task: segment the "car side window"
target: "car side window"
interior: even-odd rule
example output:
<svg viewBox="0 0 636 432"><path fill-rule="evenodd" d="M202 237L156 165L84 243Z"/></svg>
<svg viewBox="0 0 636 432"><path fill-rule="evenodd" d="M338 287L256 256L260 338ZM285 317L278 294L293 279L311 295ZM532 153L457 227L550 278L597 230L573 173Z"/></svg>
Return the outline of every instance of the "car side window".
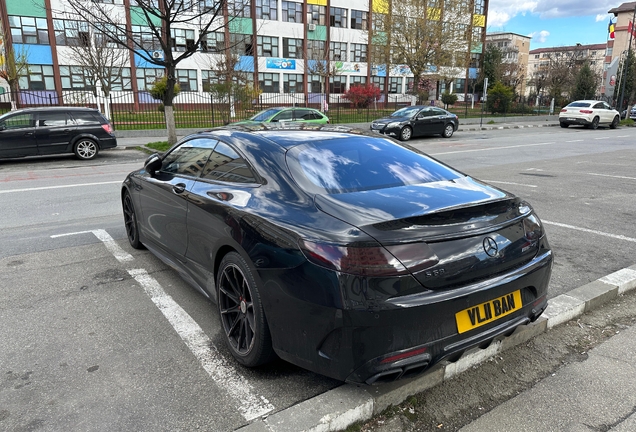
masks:
<svg viewBox="0 0 636 432"><path fill-rule="evenodd" d="M177 174L198 177L209 158L218 140L211 139L199 138L186 141L178 147L172 150L169 154L164 157L161 171L165 173Z"/></svg>
<svg viewBox="0 0 636 432"><path fill-rule="evenodd" d="M432 111L432 115L438 116L441 115L446 115L446 112L444 110L437 108L432 108L431 111Z"/></svg>
<svg viewBox="0 0 636 432"><path fill-rule="evenodd" d="M0 128L5 129L18 129L35 127L35 118L33 114L26 113L24 114L18 114L4 119L2 123L0 123Z"/></svg>
<svg viewBox="0 0 636 432"><path fill-rule="evenodd" d="M600 102L596 104L592 107L595 109L605 109L604 103Z"/></svg>
<svg viewBox="0 0 636 432"><path fill-rule="evenodd" d="M434 115L436 115L429 109L423 109L417 116L418 119L423 118L430 117Z"/></svg>
<svg viewBox="0 0 636 432"><path fill-rule="evenodd" d="M315 119L313 112L309 110L305 109L296 109L295 112L295 119L298 120L311 120Z"/></svg>
<svg viewBox="0 0 636 432"><path fill-rule="evenodd" d="M85 111L87 112L78 111L72 113L72 117L73 116L77 124L83 125L84 124L97 124L101 123L99 119L94 112Z"/></svg>
<svg viewBox="0 0 636 432"><path fill-rule="evenodd" d="M40 112L38 118L38 127L53 127L66 126L72 123L69 114L66 112L61 112Z"/></svg>
<svg viewBox="0 0 636 432"><path fill-rule="evenodd" d="M293 110L284 110L286 111L282 111L274 117L271 121L273 122L277 122L287 120L292 120L293 118Z"/></svg>
<svg viewBox="0 0 636 432"><path fill-rule="evenodd" d="M209 159L202 173L201 178L218 181L238 183L257 183L256 178L246 161L233 149L225 143L219 142Z"/></svg>

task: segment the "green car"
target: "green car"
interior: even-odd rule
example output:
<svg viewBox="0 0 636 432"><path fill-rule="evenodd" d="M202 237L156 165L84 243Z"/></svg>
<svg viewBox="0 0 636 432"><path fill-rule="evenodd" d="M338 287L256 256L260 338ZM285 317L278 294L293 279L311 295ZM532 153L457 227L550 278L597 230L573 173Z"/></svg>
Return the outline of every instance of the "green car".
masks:
<svg viewBox="0 0 636 432"><path fill-rule="evenodd" d="M300 107L276 107L263 110L247 120L240 121L233 124L251 124L275 122L301 122L315 124L326 124L330 123L329 118L316 109Z"/></svg>

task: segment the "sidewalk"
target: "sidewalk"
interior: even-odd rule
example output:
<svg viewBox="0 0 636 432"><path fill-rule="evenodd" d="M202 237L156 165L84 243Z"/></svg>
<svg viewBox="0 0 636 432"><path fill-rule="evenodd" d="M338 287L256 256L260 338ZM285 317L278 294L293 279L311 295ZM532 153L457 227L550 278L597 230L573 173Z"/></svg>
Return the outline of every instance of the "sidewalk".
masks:
<svg viewBox="0 0 636 432"><path fill-rule="evenodd" d="M526 128L552 126L558 126L558 116L554 115L550 116L545 115L541 116L527 116L486 118L482 119L478 118L460 119L460 123L458 132L484 130ZM123 148L140 146L155 141L163 141L167 140L167 132L163 129L148 130L116 131L118 147ZM179 139L192 133L202 130L201 128L198 129L178 129L177 132ZM342 125L366 130L370 128L370 123L340 124Z"/></svg>

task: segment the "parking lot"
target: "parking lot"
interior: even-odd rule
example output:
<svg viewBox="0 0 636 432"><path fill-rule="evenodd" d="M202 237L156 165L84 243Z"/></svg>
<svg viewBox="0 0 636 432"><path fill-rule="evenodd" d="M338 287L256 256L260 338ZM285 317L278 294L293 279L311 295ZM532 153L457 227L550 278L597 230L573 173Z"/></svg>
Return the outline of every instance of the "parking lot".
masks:
<svg viewBox="0 0 636 432"><path fill-rule="evenodd" d="M93 162L80 162L68 157L7 161L0 161L0 197L3 209L0 224L0 328L0 374L0 428L11 430L42 428L48 430L92 429L101 430L233 430L262 415L279 411L340 384L280 361L252 371L238 366L224 347L215 307L147 251L134 251L126 242L118 190L126 173L141 166L146 155L134 150L105 151ZM452 139L428 138L413 140L410 144L472 176L528 199L543 221L556 257L549 294L551 298L636 262L636 241L631 222L636 215L636 174L636 130L630 128L589 130L578 128L538 128L457 133Z"/></svg>

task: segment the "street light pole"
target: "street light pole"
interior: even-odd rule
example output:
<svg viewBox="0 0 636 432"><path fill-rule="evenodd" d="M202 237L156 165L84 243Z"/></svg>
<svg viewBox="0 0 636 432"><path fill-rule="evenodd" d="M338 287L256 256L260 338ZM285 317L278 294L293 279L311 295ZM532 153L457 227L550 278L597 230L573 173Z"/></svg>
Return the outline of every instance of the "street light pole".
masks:
<svg viewBox="0 0 636 432"><path fill-rule="evenodd" d="M630 32L630 36L629 41L627 58L624 64L622 76L621 90L620 93L619 102L618 106L619 114L622 115L622 107L624 96L625 84L627 76L627 73L631 56L632 38L634 30L634 26L636 25L636 5L633 14L632 25L632 29Z"/></svg>

